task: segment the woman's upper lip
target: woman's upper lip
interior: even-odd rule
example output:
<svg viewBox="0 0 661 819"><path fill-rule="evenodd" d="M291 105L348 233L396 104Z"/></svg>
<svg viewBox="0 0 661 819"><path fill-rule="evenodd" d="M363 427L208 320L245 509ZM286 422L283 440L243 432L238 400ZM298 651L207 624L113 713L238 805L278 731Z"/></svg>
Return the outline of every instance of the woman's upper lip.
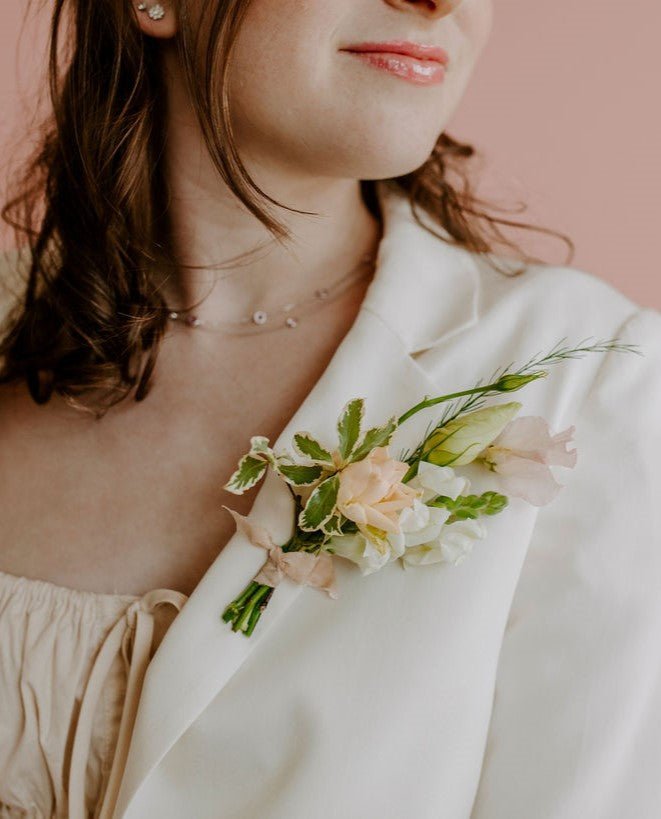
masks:
<svg viewBox="0 0 661 819"><path fill-rule="evenodd" d="M380 42L364 42L353 44L341 49L343 51L366 52L386 52L403 54L419 59L434 60L445 65L449 62L449 55L443 48L433 45L426 45L409 41L397 40L398 41Z"/></svg>

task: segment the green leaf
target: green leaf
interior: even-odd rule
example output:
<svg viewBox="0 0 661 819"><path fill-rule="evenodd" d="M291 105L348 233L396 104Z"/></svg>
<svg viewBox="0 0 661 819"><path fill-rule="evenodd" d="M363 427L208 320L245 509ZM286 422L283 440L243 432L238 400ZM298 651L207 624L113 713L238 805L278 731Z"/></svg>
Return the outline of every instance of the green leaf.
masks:
<svg viewBox="0 0 661 819"><path fill-rule="evenodd" d="M298 518L298 525L304 531L313 531L319 529L334 514L339 484L339 476L335 474L321 482L310 495L305 506L301 511Z"/></svg>
<svg viewBox="0 0 661 819"><path fill-rule="evenodd" d="M339 437L339 452L342 459L348 459L360 434L360 428L364 410L364 398L355 398L346 403L341 413L337 424L337 428Z"/></svg>
<svg viewBox="0 0 661 819"><path fill-rule="evenodd" d="M277 463L276 469L288 483L298 486L305 486L313 483L321 477L323 471L321 466L317 465L312 466L296 464L287 464Z"/></svg>
<svg viewBox="0 0 661 819"><path fill-rule="evenodd" d="M277 459L272 449L269 445L269 439L264 436L251 436L250 441L251 445L250 454L258 457L262 457L271 464L275 465Z"/></svg>
<svg viewBox="0 0 661 819"><path fill-rule="evenodd" d="M268 465L265 460L253 457L249 452L240 459L237 469L223 488L235 494L241 494L255 485L264 473Z"/></svg>
<svg viewBox="0 0 661 819"><path fill-rule="evenodd" d="M333 466L334 464L331 452L327 450L315 439L308 432L300 432L295 434L293 439L294 447L299 454L314 461Z"/></svg>
<svg viewBox="0 0 661 819"><path fill-rule="evenodd" d="M330 535L335 534L343 534L341 527L342 523L341 518L342 516L337 514L333 514L321 527L325 533Z"/></svg>
<svg viewBox="0 0 661 819"><path fill-rule="evenodd" d="M250 439L251 448L251 452L256 453L260 452L264 453L270 450L269 443L269 439L264 436L252 436Z"/></svg>
<svg viewBox="0 0 661 819"><path fill-rule="evenodd" d="M397 416L392 416L383 426L370 428L365 434L363 439L359 446L354 450L351 456L351 461L354 462L359 460L368 455L370 451L376 447L385 446L389 443L391 438L397 427Z"/></svg>

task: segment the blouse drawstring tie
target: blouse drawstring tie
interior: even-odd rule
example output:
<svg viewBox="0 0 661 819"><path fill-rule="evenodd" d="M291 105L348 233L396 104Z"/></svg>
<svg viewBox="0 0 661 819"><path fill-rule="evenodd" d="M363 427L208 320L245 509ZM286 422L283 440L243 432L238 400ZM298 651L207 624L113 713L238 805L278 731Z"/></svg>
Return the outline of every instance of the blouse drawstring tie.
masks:
<svg viewBox="0 0 661 819"><path fill-rule="evenodd" d="M128 671L127 687L112 766L98 815L98 819L110 819L115 805L126 760L144 677L149 662L153 643L154 611L159 605L172 605L180 612L187 598L184 594L168 589L157 589L149 592L131 604L111 629L100 648L95 660L81 703L71 754L68 788L69 819L87 819L85 800L85 777L90 748L94 713L104 683L117 654L121 649Z"/></svg>

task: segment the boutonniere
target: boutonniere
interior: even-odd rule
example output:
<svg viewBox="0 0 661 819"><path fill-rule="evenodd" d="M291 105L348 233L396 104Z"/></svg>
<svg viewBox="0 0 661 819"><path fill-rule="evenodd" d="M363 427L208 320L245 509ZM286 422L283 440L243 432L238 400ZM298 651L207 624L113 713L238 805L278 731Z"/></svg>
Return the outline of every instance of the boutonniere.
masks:
<svg viewBox="0 0 661 819"><path fill-rule="evenodd" d="M553 435L546 421L540 416L517 416L523 405L515 401L484 406L487 397L515 392L549 373L544 367L590 352L638 352L634 346L613 340L574 348L555 346L550 352L515 371L504 368L489 378L489 383L435 397L425 397L398 417L392 416L381 425L363 431L364 398L352 398L342 408L337 423L337 443L331 447L302 430L292 437L297 460L288 452L275 454L265 436L255 436L224 489L238 495L250 489L271 469L286 483L294 498L294 532L286 543L276 545L266 529L226 506L239 528L254 545L264 548L268 555L259 573L225 609L221 618L249 637L282 577L323 590L332 598L337 598L333 558L341 557L355 563L365 576L398 559L405 569L443 562L458 564L471 552L474 542L487 536L483 518L501 513L508 506L508 496L518 497L538 507L549 503L561 488L551 472L550 466L575 467L577 450L568 448L575 430L574 425ZM418 411L437 404L448 405L412 452L391 457L389 443L397 428ZM494 490L471 495L469 480L456 471L467 464L480 464L494 475Z"/></svg>

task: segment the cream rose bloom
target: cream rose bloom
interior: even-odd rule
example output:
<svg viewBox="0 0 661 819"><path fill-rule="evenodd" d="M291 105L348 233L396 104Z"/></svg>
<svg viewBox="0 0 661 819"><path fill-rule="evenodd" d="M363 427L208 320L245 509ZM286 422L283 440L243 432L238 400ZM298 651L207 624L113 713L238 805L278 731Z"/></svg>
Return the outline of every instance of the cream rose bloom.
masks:
<svg viewBox="0 0 661 819"><path fill-rule="evenodd" d="M408 469L408 464L390 457L387 447L376 447L362 460L351 463L339 472L339 485L336 504L337 510L347 518L355 522L362 533L368 538L374 537L378 540L388 532L399 532L398 513L411 505L421 492L400 481Z"/></svg>
<svg viewBox="0 0 661 819"><path fill-rule="evenodd" d="M329 543L335 553L357 564L364 575L372 573L402 554L403 546L390 543L387 535L400 533L400 516L409 509L421 494L421 489L410 487L400 481L408 469L408 464L389 457L387 447L376 447L362 460L349 464L339 472L339 484L336 506L337 510L347 518L355 522L359 529L358 533L331 537Z"/></svg>

